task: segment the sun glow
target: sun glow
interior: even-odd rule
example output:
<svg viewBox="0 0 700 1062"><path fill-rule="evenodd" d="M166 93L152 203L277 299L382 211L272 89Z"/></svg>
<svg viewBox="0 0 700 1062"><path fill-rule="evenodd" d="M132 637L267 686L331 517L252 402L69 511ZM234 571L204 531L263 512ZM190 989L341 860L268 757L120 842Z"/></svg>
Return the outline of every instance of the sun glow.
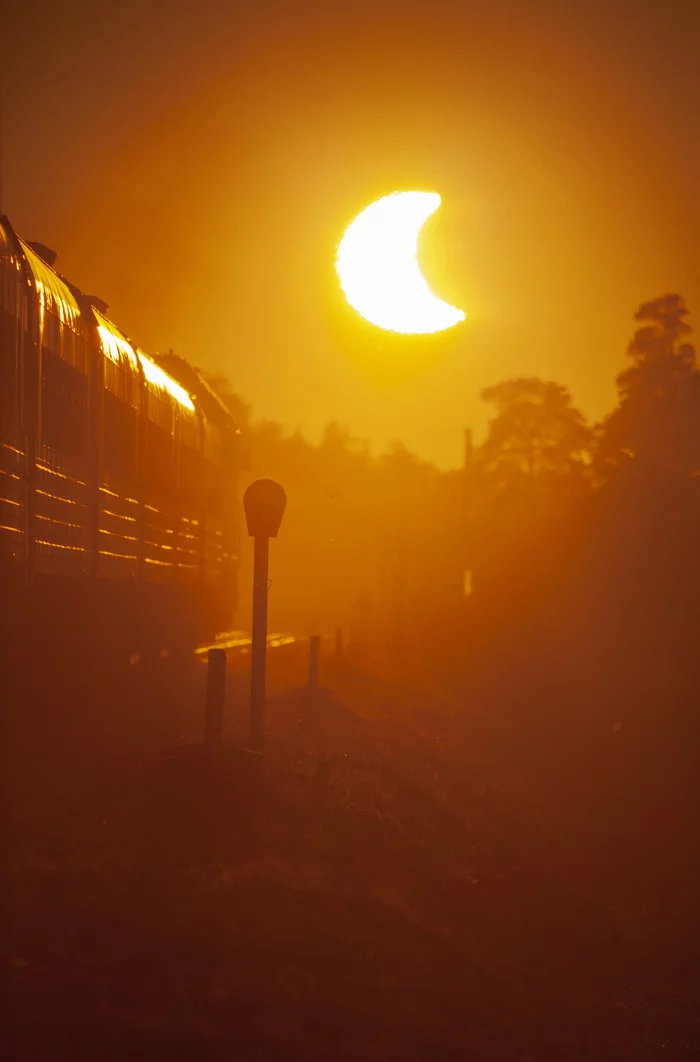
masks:
<svg viewBox="0 0 700 1062"><path fill-rule="evenodd" d="M436 193L413 191L394 193L376 201L359 214L347 229L338 249L336 267L342 289L349 304L368 321L383 329L404 334L424 334L438 332L456 325L465 319L465 313L434 296L421 272L417 257L418 235L423 224L439 207L442 198Z"/></svg>

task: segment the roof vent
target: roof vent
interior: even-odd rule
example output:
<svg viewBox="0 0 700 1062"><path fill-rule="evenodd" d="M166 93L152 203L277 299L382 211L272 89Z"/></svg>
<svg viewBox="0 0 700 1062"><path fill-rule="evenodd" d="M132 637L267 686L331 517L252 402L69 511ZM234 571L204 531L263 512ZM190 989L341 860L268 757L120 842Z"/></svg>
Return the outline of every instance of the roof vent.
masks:
<svg viewBox="0 0 700 1062"><path fill-rule="evenodd" d="M57 253L45 245L39 242L28 241L28 245L45 263L51 267L53 267L57 257Z"/></svg>

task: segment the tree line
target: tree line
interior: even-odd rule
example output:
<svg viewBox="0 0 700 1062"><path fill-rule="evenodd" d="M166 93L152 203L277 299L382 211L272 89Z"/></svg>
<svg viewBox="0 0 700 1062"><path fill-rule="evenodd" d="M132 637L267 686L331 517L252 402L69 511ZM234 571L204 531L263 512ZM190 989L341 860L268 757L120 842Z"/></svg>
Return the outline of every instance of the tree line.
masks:
<svg viewBox="0 0 700 1062"><path fill-rule="evenodd" d="M467 676L483 699L500 692L537 699L539 688L568 690L576 696L597 676L600 709L624 716L620 697L637 697L652 714L669 697L677 706L693 694L697 677L700 508L700 370L684 299L670 293L639 306L624 368L617 378L618 404L600 424L589 424L562 383L529 377L506 380L481 393L493 411L483 443L466 449L465 468L441 472L397 442L384 454L373 457L367 444L333 421L317 446L297 431L288 434L274 421L254 421L251 410L221 375L208 378L241 424L249 480L267 475L284 483L291 500L275 563L280 585L272 596L273 615L281 626L330 630L335 623L356 631L365 623L364 638L405 651L438 653L452 673Z"/></svg>

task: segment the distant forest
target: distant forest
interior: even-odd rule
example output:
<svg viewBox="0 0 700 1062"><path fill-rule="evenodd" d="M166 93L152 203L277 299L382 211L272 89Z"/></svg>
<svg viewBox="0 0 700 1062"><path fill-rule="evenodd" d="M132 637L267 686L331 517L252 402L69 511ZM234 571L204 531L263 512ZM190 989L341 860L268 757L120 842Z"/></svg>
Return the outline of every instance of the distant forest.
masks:
<svg viewBox="0 0 700 1062"><path fill-rule="evenodd" d="M338 624L365 646L390 645L408 658L427 653L449 674L459 675L483 702L527 699L529 720L538 703L547 714L553 698L565 698L568 713L580 711L622 727L626 720L688 719L689 704L700 686L700 373L684 298L671 293L640 305L627 351L628 365L617 378L618 404L600 424L588 424L564 385L530 376L504 381L481 393L493 411L485 441L472 447L467 433L464 468L441 472L396 442L388 453L376 457L344 427L331 422L318 446L270 421L258 421L224 376L207 376L241 424L245 482L265 475L279 480L288 491L288 511L273 557L272 623L295 630L328 632Z"/></svg>

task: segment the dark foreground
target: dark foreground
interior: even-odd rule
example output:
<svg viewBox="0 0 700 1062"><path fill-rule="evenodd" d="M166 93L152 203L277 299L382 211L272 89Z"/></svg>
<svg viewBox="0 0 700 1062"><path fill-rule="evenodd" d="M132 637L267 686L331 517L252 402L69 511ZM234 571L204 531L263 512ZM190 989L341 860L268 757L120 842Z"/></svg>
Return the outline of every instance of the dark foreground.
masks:
<svg viewBox="0 0 700 1062"><path fill-rule="evenodd" d="M8 791L10 936L5 960L12 1014L9 1042L11 1059L324 1060L635 1060L700 1058L696 917L697 841L685 777L662 764L644 786L637 783L644 752L623 730L577 748L519 747L459 701L348 667L324 670L326 685L313 702L298 689L304 662L282 650L274 657L269 718L270 746L264 769L243 754L221 766L167 748L196 740L205 669L162 662L96 684L87 677L35 674L21 693L15 690L9 728ZM244 660L231 675L230 736L244 724Z"/></svg>

